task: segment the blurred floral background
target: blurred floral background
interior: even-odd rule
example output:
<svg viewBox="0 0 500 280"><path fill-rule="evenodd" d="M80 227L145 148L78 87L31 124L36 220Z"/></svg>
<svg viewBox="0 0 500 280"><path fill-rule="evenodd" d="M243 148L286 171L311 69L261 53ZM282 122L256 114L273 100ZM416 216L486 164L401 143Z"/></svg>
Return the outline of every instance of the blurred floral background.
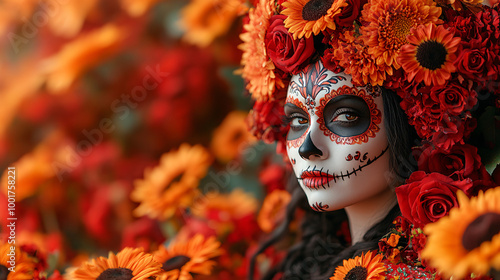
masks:
<svg viewBox="0 0 500 280"><path fill-rule="evenodd" d="M267 233L273 230L283 214L283 207L290 198L281 182L286 170L282 158L275 153L276 147L256 140L246 129L247 115L251 105L240 76L236 75L241 56L239 34L248 4L241 0L87 0L0 0L0 68L0 159L2 171L0 199L1 243L0 273L8 279L60 279L85 261L102 256L135 258L151 253L164 269L163 279L242 279L247 275L248 256ZM9 232L8 191L8 167L15 168L15 210L15 237ZM16 244L17 268L15 272L5 270L12 238ZM260 262L263 269L278 261L281 255L268 250L266 260ZM82 279L91 279L92 269L87 268L88 275L75 273Z"/></svg>

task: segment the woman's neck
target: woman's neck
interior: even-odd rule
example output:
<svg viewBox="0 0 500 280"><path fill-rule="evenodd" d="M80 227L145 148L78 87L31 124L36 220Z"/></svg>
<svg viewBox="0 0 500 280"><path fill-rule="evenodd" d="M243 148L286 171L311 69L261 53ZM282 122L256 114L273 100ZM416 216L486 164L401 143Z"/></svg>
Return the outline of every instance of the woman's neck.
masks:
<svg viewBox="0 0 500 280"><path fill-rule="evenodd" d="M386 190L362 202L349 206L345 208L348 217L351 235L352 244L362 241L365 234L371 227L382 220L397 203L397 198L393 190L387 188Z"/></svg>

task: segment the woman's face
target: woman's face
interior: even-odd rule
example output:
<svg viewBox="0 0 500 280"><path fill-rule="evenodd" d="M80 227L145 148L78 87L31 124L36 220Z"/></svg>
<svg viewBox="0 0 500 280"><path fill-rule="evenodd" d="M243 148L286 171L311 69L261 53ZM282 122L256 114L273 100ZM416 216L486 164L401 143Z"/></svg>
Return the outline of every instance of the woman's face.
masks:
<svg viewBox="0 0 500 280"><path fill-rule="evenodd" d="M298 74L293 76L288 89L285 107L285 114L290 123L286 144L289 158L297 178L307 196L310 206L317 211L332 211L365 201L388 189L390 176L388 142L384 126L383 103L380 88L353 87L350 76L342 73L336 74L324 68L320 61L309 66Z"/></svg>

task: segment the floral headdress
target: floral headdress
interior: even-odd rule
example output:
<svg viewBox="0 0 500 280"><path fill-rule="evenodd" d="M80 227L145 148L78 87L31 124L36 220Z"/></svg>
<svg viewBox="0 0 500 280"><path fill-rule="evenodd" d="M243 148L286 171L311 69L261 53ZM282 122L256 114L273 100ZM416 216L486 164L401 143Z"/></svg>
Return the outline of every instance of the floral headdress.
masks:
<svg viewBox="0 0 500 280"><path fill-rule="evenodd" d="M492 177L487 170L493 171L499 161L499 135L494 133L500 126L500 18L498 2L485 4L477 0L254 0L240 38L244 42L239 46L243 52L241 73L246 82L246 87L255 102L248 119L251 131L258 137L268 142L276 141L279 149L283 150L287 129L281 122L287 85L292 76L314 61L320 60L326 68L334 72L344 72L352 76L352 83L357 86L381 86L394 92L401 97L401 106L421 140L414 147L418 168L403 185L395 189L403 216L416 230L449 214L450 209L458 205L456 191L462 191L469 197L477 195L481 191L500 185L500 167L495 170Z"/></svg>

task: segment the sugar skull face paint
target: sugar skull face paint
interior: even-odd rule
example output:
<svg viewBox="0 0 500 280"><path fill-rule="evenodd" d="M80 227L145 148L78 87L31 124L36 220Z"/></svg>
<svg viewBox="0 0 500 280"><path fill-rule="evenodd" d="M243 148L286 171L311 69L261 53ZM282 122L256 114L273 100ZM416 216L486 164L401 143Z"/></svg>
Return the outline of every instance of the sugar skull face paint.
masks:
<svg viewBox="0 0 500 280"><path fill-rule="evenodd" d="M307 67L301 72L293 76L288 89L285 110L285 114L290 123L290 129L287 136L287 151L299 183L305 192L312 208L318 211L334 211L367 200L388 189L389 185L385 175L390 172L389 163L388 142L383 121L383 101L380 92L371 87L354 87L351 82L351 77L342 73L336 74L324 68L320 61Z"/></svg>

